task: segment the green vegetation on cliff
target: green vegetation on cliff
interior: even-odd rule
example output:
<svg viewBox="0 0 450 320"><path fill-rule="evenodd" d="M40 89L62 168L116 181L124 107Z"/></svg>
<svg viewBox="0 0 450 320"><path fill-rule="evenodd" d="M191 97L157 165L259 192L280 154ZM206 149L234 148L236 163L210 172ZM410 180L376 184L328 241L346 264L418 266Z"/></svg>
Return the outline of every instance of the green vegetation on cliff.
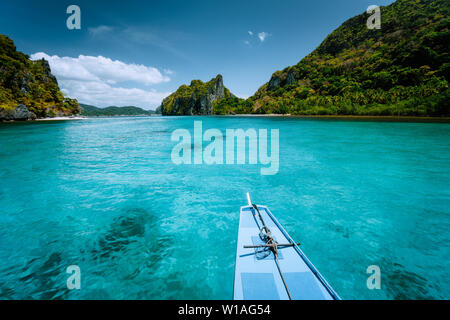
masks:
<svg viewBox="0 0 450 320"><path fill-rule="evenodd" d="M220 115L222 109L215 110L215 106L220 100L237 99L223 84L223 79L221 75L217 75L216 77L205 83L200 80L193 80L190 85L183 85L178 88L176 92L164 99L159 109L163 115L209 115L215 113L219 113Z"/></svg>
<svg viewBox="0 0 450 320"><path fill-rule="evenodd" d="M151 115L156 113L154 111L146 110L136 107L132 106L128 106L120 107L112 106L104 108L99 108L91 105L79 104L82 108L81 115L86 116L128 116L147 115Z"/></svg>
<svg viewBox="0 0 450 320"><path fill-rule="evenodd" d="M79 105L76 100L65 97L59 88L56 78L52 74L48 62L44 59L36 61L31 61L27 55L17 51L13 41L4 35L0 35L0 113L5 114L14 110L20 104L25 105L28 109L38 117L50 117L58 115L74 115L80 112Z"/></svg>
<svg viewBox="0 0 450 320"><path fill-rule="evenodd" d="M450 115L450 93L449 89L450 65L449 45L450 41L450 0L399 0L389 6L381 8L381 29L368 29L366 25L369 14L364 13L348 20L328 36L320 46L296 65L274 73L270 81L262 86L253 96L246 100L232 101L223 100L216 103L215 110L228 113L252 113L265 114L269 113L314 115L318 114L339 115L392 115L439 116Z"/></svg>

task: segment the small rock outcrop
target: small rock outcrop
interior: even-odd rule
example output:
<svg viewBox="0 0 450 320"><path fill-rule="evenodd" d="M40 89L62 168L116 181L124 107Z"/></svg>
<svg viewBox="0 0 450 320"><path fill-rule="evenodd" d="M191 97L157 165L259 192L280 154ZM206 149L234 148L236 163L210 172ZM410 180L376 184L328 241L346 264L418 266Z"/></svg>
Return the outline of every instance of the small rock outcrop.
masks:
<svg viewBox="0 0 450 320"><path fill-rule="evenodd" d="M36 119L36 115L28 109L25 105L21 104L14 109L6 109L0 108L0 120L11 121L23 121L34 120Z"/></svg>
<svg viewBox="0 0 450 320"><path fill-rule="evenodd" d="M189 86L183 85L174 93L164 99L161 105L158 109L160 109L163 115L209 115L213 114L213 102L226 98L236 97L223 85L223 77L219 73L216 77L205 83L200 80L193 80Z"/></svg>
<svg viewBox="0 0 450 320"><path fill-rule="evenodd" d="M19 105L18 105L14 111L13 116L14 116L14 120L23 121L28 120L32 120L36 119L36 116L31 112L28 109L25 105L21 104Z"/></svg>
<svg viewBox="0 0 450 320"><path fill-rule="evenodd" d="M298 72L296 72L295 68L288 68L284 70L276 72L273 74L267 86L267 90L272 91L274 91L283 86L296 84L296 83L298 79Z"/></svg>

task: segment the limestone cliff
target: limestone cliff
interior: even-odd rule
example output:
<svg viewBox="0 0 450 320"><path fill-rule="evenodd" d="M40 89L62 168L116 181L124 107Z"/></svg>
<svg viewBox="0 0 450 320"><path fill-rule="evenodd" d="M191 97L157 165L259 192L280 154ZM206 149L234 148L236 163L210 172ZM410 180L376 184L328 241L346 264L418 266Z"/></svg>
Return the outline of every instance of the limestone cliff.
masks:
<svg viewBox="0 0 450 320"><path fill-rule="evenodd" d="M219 74L208 82L205 83L200 80L193 80L189 86L183 85L175 92L168 97L164 99L159 109L160 109L163 115L209 115L213 114L213 106L214 102L219 101L223 99L234 98L234 96L223 84L223 77Z"/></svg>
<svg viewBox="0 0 450 320"><path fill-rule="evenodd" d="M17 51L13 41L4 35L0 35L0 120L32 120L38 118L60 116L68 116L79 114L81 110L77 101L64 96L60 90L56 78L52 75L49 64L46 60L31 61L26 54Z"/></svg>

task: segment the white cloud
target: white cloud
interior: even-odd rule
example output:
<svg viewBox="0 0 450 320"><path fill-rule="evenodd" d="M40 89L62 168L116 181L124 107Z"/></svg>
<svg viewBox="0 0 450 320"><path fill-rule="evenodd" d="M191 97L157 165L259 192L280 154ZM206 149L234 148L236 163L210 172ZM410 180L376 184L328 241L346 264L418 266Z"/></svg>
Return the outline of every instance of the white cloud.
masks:
<svg viewBox="0 0 450 320"><path fill-rule="evenodd" d="M93 36L97 36L106 33L110 32L114 29L113 28L109 26L102 25L97 27L88 28L89 33Z"/></svg>
<svg viewBox="0 0 450 320"><path fill-rule="evenodd" d="M235 93L235 95L239 98L243 99L247 99L253 94L244 93Z"/></svg>
<svg viewBox="0 0 450 320"><path fill-rule="evenodd" d="M96 106L104 107L112 105L123 106L127 106L131 105L147 109L158 106L164 98L171 94L168 92L159 92L152 90L148 91L137 88L130 88L114 87L106 83L98 81L88 81L64 80L59 82L64 93L71 97L76 97L81 103L90 104Z"/></svg>
<svg viewBox="0 0 450 320"><path fill-rule="evenodd" d="M146 86L170 81L169 74L174 71L168 70L163 74L156 68L142 65L132 64L127 64L123 62L100 56L97 57L80 55L78 58L50 56L42 52L31 55L31 59L36 60L44 58L50 63L52 72L58 80L62 91L70 97L76 98L81 102L98 106L119 105L133 105L146 108L158 105L164 97L170 93L163 93L152 90L149 91L138 88L126 88L118 86L112 86L122 82L133 83Z"/></svg>
<svg viewBox="0 0 450 320"><path fill-rule="evenodd" d="M32 55L31 59L36 60L44 58L49 62L53 73L58 79L73 80L80 80L93 81L91 80L105 81L112 83L127 81L132 81L147 85L170 81L170 77L163 76L159 70L155 68L142 65L132 64L127 64L118 60L114 60L100 56L97 57L81 55L77 58L53 56L40 52Z"/></svg>
<svg viewBox="0 0 450 320"><path fill-rule="evenodd" d="M267 39L266 38L270 36L270 34L266 32L260 32L259 34L258 32L258 37L261 42L263 42Z"/></svg>
<svg viewBox="0 0 450 320"><path fill-rule="evenodd" d="M248 31L248 34L251 36L253 36L253 32L252 31Z"/></svg>

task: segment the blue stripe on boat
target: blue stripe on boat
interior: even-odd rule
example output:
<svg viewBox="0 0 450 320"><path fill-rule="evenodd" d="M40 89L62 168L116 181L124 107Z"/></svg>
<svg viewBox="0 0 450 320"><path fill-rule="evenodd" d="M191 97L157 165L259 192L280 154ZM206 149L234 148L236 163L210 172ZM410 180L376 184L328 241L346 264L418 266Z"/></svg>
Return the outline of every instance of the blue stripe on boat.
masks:
<svg viewBox="0 0 450 320"><path fill-rule="evenodd" d="M289 289L294 300L322 300L327 298L326 294L324 295L322 291L319 287L320 285L312 272L289 272L284 274L287 284Z"/></svg>
<svg viewBox="0 0 450 320"><path fill-rule="evenodd" d="M279 300L279 296L275 284L274 275L271 273L242 273L241 276L242 281L244 290L243 295L245 300Z"/></svg>

